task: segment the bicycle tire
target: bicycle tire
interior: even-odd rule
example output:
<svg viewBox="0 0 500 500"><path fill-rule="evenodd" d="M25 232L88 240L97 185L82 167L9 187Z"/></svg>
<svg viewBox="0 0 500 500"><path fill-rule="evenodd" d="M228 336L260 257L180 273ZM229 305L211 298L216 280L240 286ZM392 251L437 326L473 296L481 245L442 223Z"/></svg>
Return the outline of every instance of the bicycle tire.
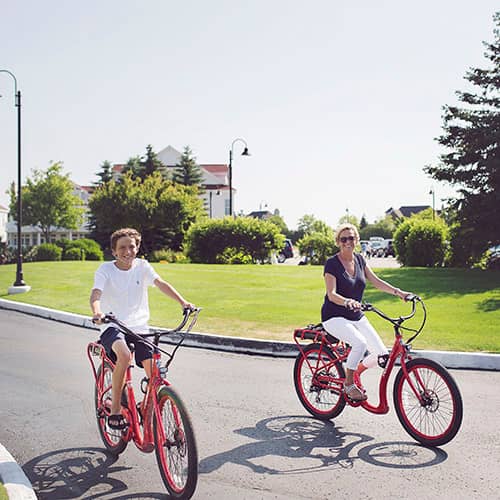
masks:
<svg viewBox="0 0 500 500"><path fill-rule="evenodd" d="M454 379L444 366L432 360L421 358L416 358L406 363L408 374L414 384L420 388L420 392L424 398L422 402L417 398L402 370L398 372L394 382L393 395L394 403L397 415L403 427L409 435L425 446L434 447L444 445L454 438L461 426L463 415L463 403L459 389ZM425 384L423 388L420 380Z"/></svg>
<svg viewBox="0 0 500 500"><path fill-rule="evenodd" d="M104 364L100 366L97 372L97 381L95 386L94 395L97 423L100 436L107 450L116 457L124 451L129 441L124 438L123 431L109 428L107 421L107 417L110 413L111 403L111 383L113 370L111 365L108 361L104 361ZM101 379L101 373L104 365L104 373L103 384L105 391L102 395L101 401L99 399L98 389L97 385Z"/></svg>
<svg viewBox="0 0 500 500"><path fill-rule="evenodd" d="M317 380L318 376L323 375L329 375L339 379L345 379L345 370L340 362L335 362L338 359L329 347L325 346L321 348L321 344L313 343L304 348L302 352L297 357L294 366L294 384L299 400L306 410L313 416L321 420L329 420L339 415L343 410L346 404L345 400L341 391L341 384L330 384L330 388L324 387L326 383L320 384ZM313 374L306 360L314 367L316 367ZM334 365L326 366L335 361Z"/></svg>
<svg viewBox="0 0 500 500"><path fill-rule="evenodd" d="M155 414L154 423L155 451L158 465L162 479L171 497L187 499L193 495L196 488L198 477L198 456L195 436L189 415L184 404L174 389L168 386L162 386L157 392L157 399L165 432L165 439L160 433L160 428Z"/></svg>

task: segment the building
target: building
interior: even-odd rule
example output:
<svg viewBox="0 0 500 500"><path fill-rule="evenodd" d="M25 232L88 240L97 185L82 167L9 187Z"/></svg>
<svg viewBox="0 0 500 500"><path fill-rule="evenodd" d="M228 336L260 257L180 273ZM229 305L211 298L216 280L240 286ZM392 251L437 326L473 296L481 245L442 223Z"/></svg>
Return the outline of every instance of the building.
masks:
<svg viewBox="0 0 500 500"><path fill-rule="evenodd" d="M50 235L50 243L62 239L74 240L88 237L90 229L87 228L88 218L85 212L83 222L76 230L72 230L64 228L55 227L51 228ZM40 228L36 226L28 226L22 225L21 232L22 248L29 248L46 242L45 234L43 234ZM13 220L9 220L6 224L6 238L8 247L17 248L17 223ZM81 199L82 207L86 207L93 188L92 186L82 186L74 184L73 194ZM0 224L0 235L1 233L1 222Z"/></svg>
<svg viewBox="0 0 500 500"><path fill-rule="evenodd" d="M0 206L0 242L6 243L7 239L7 232L8 214L9 210L5 207L1 205Z"/></svg>
<svg viewBox="0 0 500 500"><path fill-rule="evenodd" d="M429 205L425 205L421 206L402 206L398 209L390 208L385 212L386 216L389 215L395 219L399 219L406 218L419 213L426 209L431 208Z"/></svg>
<svg viewBox="0 0 500 500"><path fill-rule="evenodd" d="M205 209L210 218L221 218L229 214L229 180L228 176L229 170L228 165L224 164L198 164L203 174L202 191L200 196L203 200ZM179 151L169 145L157 154L158 158L166 168L168 172L172 173L176 165L180 163L182 155ZM112 168L113 178L118 180L126 164L114 164ZM236 191L233 186L233 206L234 204L234 195Z"/></svg>

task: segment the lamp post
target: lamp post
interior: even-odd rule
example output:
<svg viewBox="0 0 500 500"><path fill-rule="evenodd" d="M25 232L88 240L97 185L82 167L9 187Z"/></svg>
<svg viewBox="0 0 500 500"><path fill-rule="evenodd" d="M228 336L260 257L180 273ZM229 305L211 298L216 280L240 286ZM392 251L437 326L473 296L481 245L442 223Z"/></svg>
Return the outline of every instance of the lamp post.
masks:
<svg viewBox="0 0 500 500"><path fill-rule="evenodd" d="M18 177L17 188L18 186L17 201L17 256L16 279L12 287L9 287L8 293L10 294L21 293L29 291L31 287L26 285L23 278L22 263L22 245L21 238L22 216L21 176L21 93L17 86L17 80L14 74L8 70L0 69L0 73L6 73L12 77L14 81L15 105L17 108L17 145L18 167L17 171Z"/></svg>
<svg viewBox="0 0 500 500"><path fill-rule="evenodd" d="M433 215L433 220L435 220L435 191L433 186L432 186L429 192L429 195L432 195L432 208L433 212L432 217Z"/></svg>
<svg viewBox="0 0 500 500"><path fill-rule="evenodd" d="M233 150L235 143L239 141L244 144L244 149L241 155L244 156L250 156L248 149L247 144L245 140L241 138L237 138L232 142L229 154L229 215L233 217L233 211L232 188L232 166Z"/></svg>

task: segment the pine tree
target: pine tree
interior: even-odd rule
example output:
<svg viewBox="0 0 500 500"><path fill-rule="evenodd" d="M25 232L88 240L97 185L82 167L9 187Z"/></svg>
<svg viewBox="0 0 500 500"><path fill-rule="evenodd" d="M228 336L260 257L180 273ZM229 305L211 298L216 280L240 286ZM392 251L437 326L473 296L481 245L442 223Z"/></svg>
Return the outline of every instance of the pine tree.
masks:
<svg viewBox="0 0 500 500"><path fill-rule="evenodd" d="M100 168L101 168L101 171L95 174L101 179L97 182L93 185L99 186L105 184L113 179L112 169L112 165L109 161L105 160L102 164Z"/></svg>
<svg viewBox="0 0 500 500"><path fill-rule="evenodd" d="M203 180L203 174L200 167L196 164L196 159L193 155L193 153L189 146L185 146L180 162L174 167L173 181L180 184L187 185L200 185Z"/></svg>
<svg viewBox="0 0 500 500"><path fill-rule="evenodd" d="M466 265L478 258L488 246L500 243L500 218L497 213L500 202L500 11L493 16L495 26L493 43L483 42L486 48L485 57L490 63L489 69L471 68L464 77L477 89L476 93L468 92L457 92L458 99L464 106L445 106L443 118L443 134L436 140L449 151L440 156L441 163L436 166L428 166L423 169L435 179L459 186L459 195L454 199L449 200L448 213L452 214L452 221L455 225L453 246L454 252L464 257L454 263Z"/></svg>

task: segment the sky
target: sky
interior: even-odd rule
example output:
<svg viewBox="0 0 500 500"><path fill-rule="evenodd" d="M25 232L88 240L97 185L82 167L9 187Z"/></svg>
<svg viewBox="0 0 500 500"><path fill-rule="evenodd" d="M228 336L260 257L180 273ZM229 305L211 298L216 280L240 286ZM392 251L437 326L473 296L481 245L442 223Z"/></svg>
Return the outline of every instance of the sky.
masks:
<svg viewBox="0 0 500 500"><path fill-rule="evenodd" d="M303 215L310 214L334 227L346 212L374 223L388 208L404 205L433 205L430 190L434 187L436 209L455 192L453 187L433 181L423 171L424 165L437 163L444 150L435 140L442 132L442 107L457 103L455 91L469 88L464 76L470 67L487 67L482 41L493 41L493 15L499 3L492 0L424 0L417 2L359 0L355 2L279 0L88 0L82 3L59 0L18 0L14 2L3 1L0 11L0 68L13 72L22 95L22 176L32 176L32 169L45 169L54 161L63 161L64 169L77 184L93 184L102 162L125 163L130 157L144 154L149 143L157 152L169 145L181 151L189 144L199 164L227 164L233 144L233 179L235 212L277 208L291 229ZM17 177L17 110L14 105L14 80L8 75L0 72L0 204L8 206L7 188ZM251 157L240 157L243 145L239 138L247 142Z"/></svg>

